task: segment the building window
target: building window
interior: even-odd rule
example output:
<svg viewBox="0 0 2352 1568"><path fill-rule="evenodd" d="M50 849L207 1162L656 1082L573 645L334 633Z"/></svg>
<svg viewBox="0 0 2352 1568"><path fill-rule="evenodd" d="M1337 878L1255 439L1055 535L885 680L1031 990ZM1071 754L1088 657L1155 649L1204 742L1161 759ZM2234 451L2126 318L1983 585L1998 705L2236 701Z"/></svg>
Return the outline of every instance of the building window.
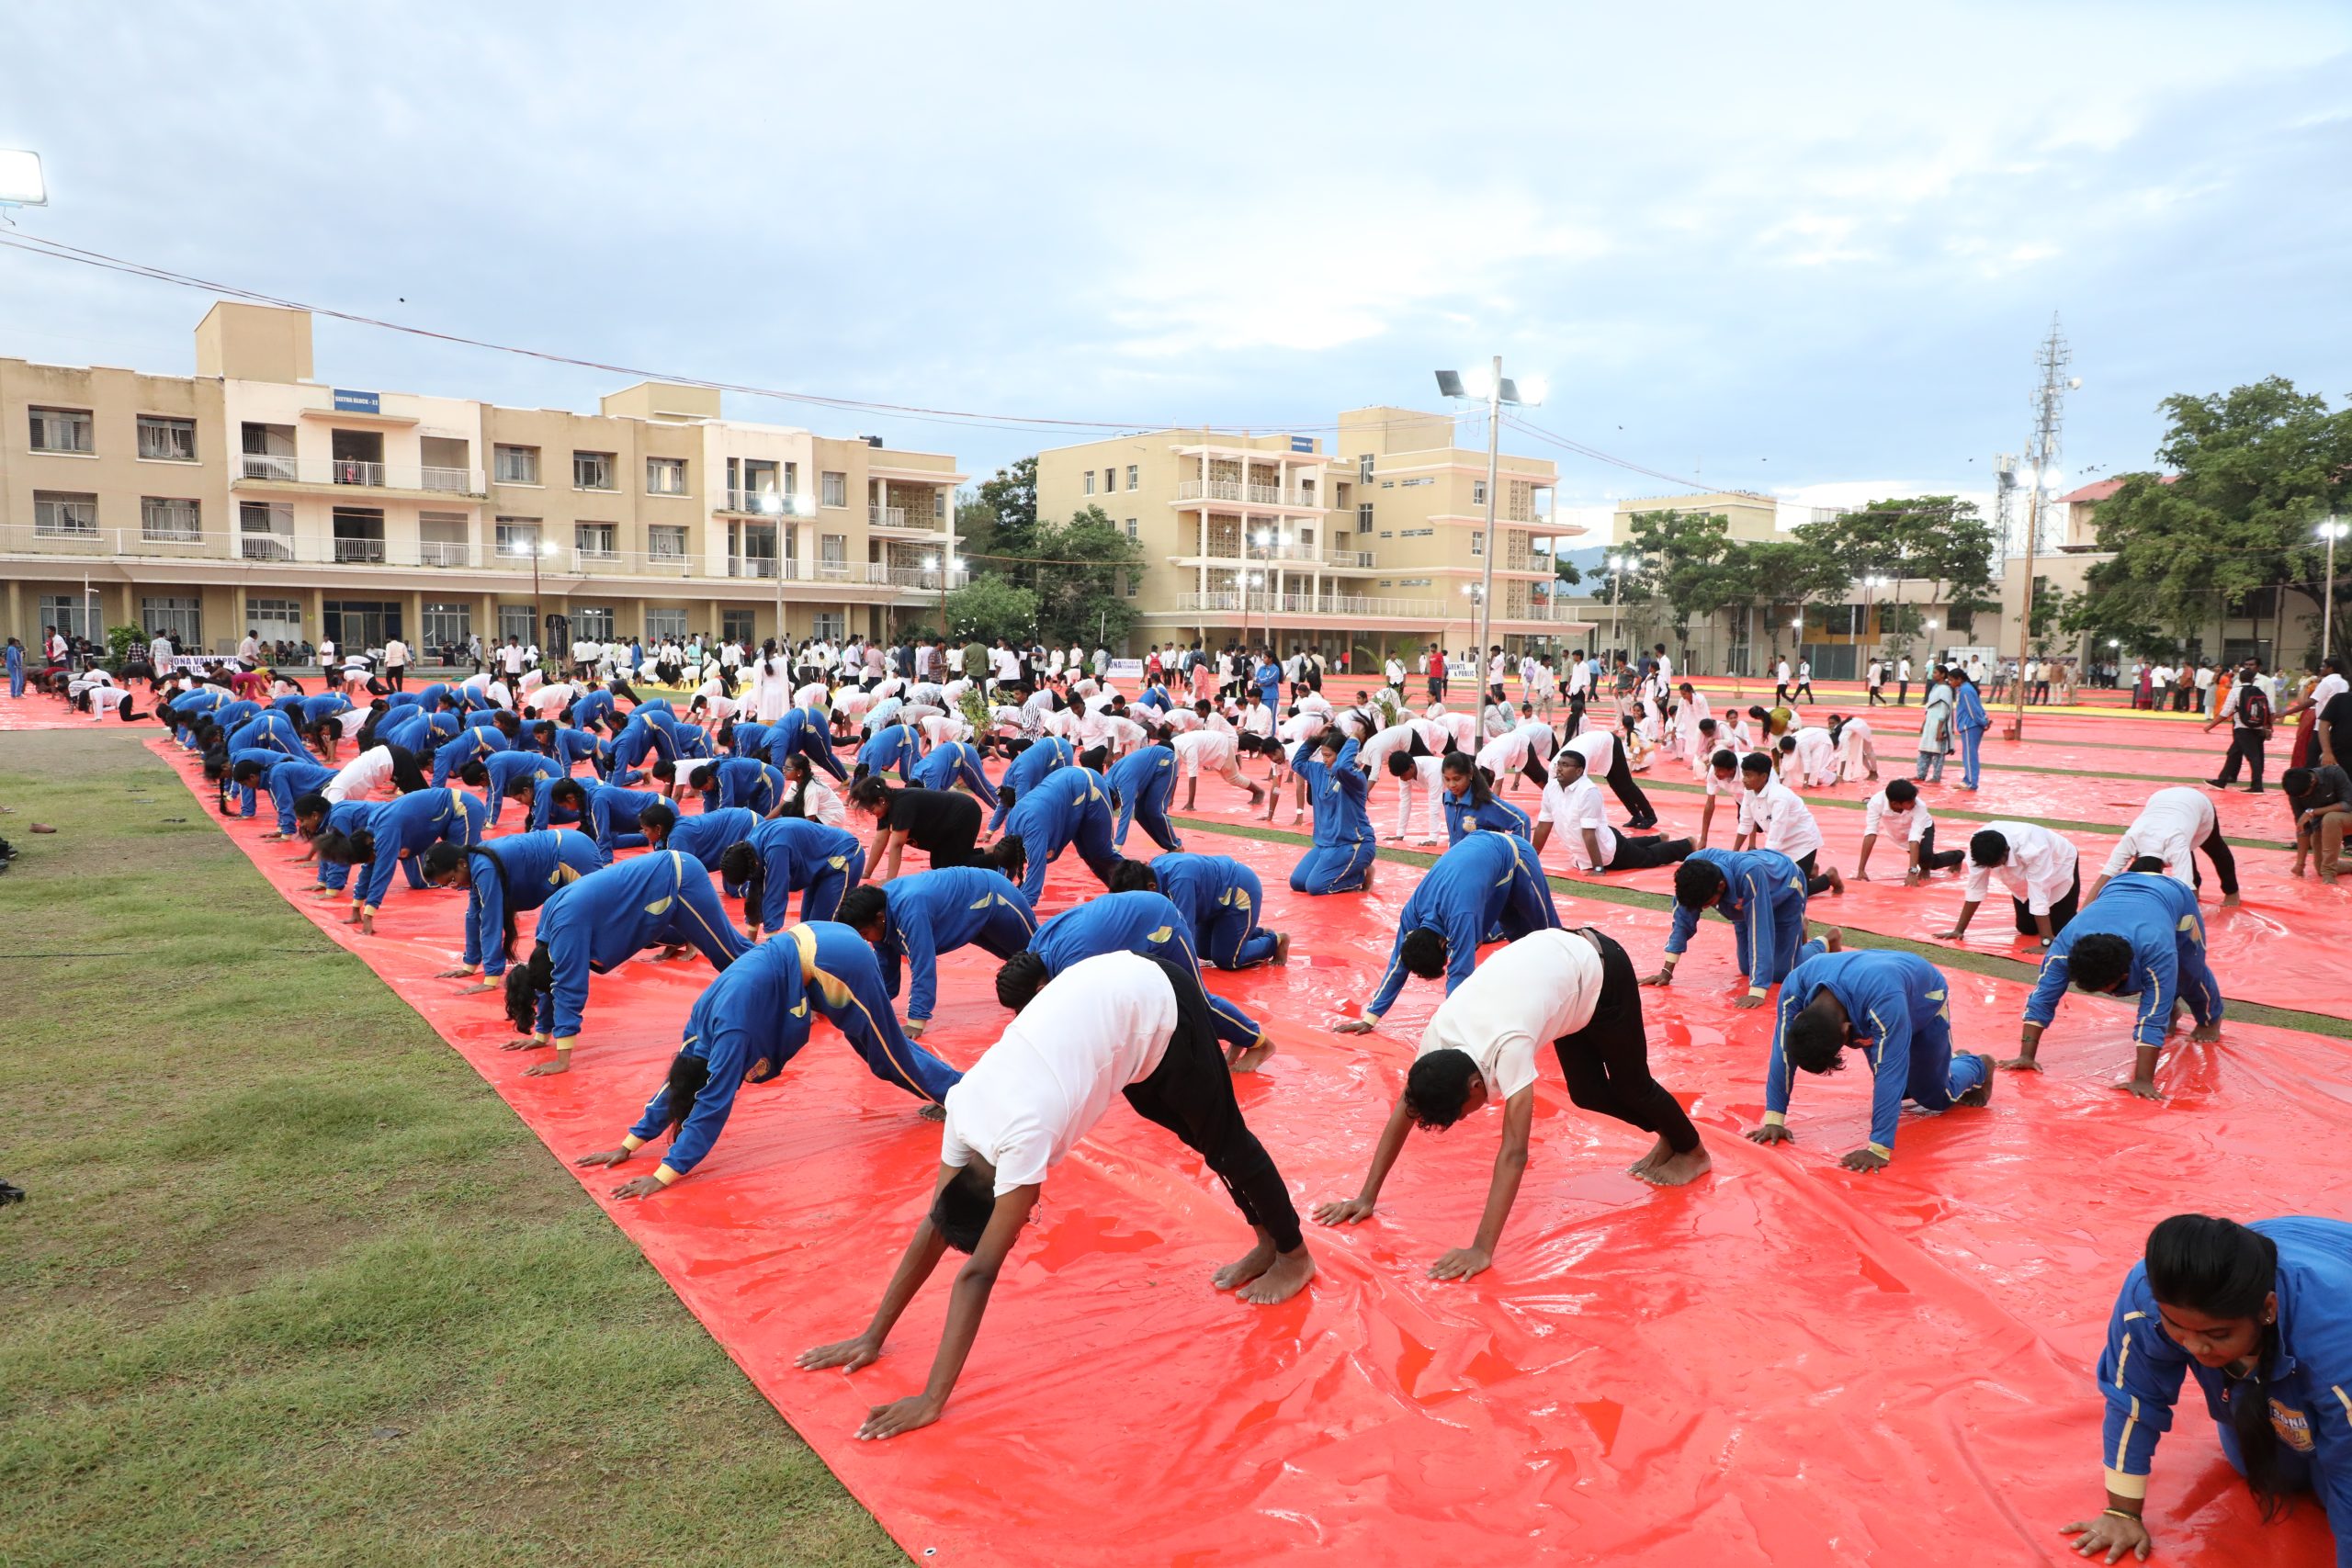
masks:
<svg viewBox="0 0 2352 1568"><path fill-rule="evenodd" d="M1474 480L1472 484L1472 505L1476 506L1485 506L1487 497L1487 488L1485 480Z"/></svg>
<svg viewBox="0 0 2352 1568"><path fill-rule="evenodd" d="M1141 571L1133 571L1121 573L1124 596L1130 599L1138 597Z"/></svg>
<svg viewBox="0 0 2352 1568"><path fill-rule="evenodd" d="M334 558L338 562L382 563L386 558L384 513L381 510L336 507L332 513Z"/></svg>
<svg viewBox="0 0 2352 1568"><path fill-rule="evenodd" d="M614 635L615 613L611 606L582 606L573 609L571 618L571 629L574 637L603 642L611 640Z"/></svg>
<svg viewBox="0 0 2352 1568"><path fill-rule="evenodd" d="M614 455L610 453L575 451L573 457L573 485L576 490L608 491L616 488L614 478Z"/></svg>
<svg viewBox="0 0 2352 1568"><path fill-rule="evenodd" d="M97 532L97 497L94 494L38 491L34 491L35 536L41 537L95 537Z"/></svg>
<svg viewBox="0 0 2352 1568"><path fill-rule="evenodd" d="M244 559L286 561L293 559L293 519L291 504L245 502L239 508L240 556Z"/></svg>
<svg viewBox="0 0 2352 1568"><path fill-rule="evenodd" d="M667 639L683 643L686 638L686 612L683 609L647 609L645 613L645 641L657 644Z"/></svg>
<svg viewBox="0 0 2352 1568"><path fill-rule="evenodd" d="M1126 490L1130 491L1136 491L1139 487L1139 465L1128 465L1126 471Z"/></svg>
<svg viewBox="0 0 2352 1568"><path fill-rule="evenodd" d="M933 519L934 523L944 523L947 515L947 492L944 490L934 490L933 496Z"/></svg>
<svg viewBox="0 0 2352 1568"><path fill-rule="evenodd" d="M29 410L31 449L37 452L92 454L95 450L92 416L89 411L34 407Z"/></svg>
<svg viewBox="0 0 2352 1568"><path fill-rule="evenodd" d="M183 651L201 651L200 600L194 597L168 596L142 596L140 601L141 621L150 637L159 634L171 636Z"/></svg>
<svg viewBox="0 0 2352 1568"><path fill-rule="evenodd" d="M1374 530L1374 508L1372 502L1362 502L1357 506L1357 530L1368 534Z"/></svg>
<svg viewBox="0 0 2352 1568"><path fill-rule="evenodd" d="M686 460L682 458L649 457L646 461L646 487L648 493L661 495L684 495L687 491L687 472Z"/></svg>
<svg viewBox="0 0 2352 1568"><path fill-rule="evenodd" d="M1358 483L1368 485L1374 481L1375 468L1375 454L1366 453L1359 455L1358 463Z"/></svg>
<svg viewBox="0 0 2352 1568"><path fill-rule="evenodd" d="M1132 540L1139 538L1138 519L1131 517L1125 520L1125 530L1127 537Z"/></svg>
<svg viewBox="0 0 2352 1568"><path fill-rule="evenodd" d="M1094 470L1086 470L1083 475L1082 494L1091 495L1095 494L1095 479L1096 476Z"/></svg>
<svg viewBox="0 0 2352 1568"><path fill-rule="evenodd" d="M99 620L93 599L83 595L42 595L40 599L39 624L43 626L54 626L65 637L96 640Z"/></svg>
<svg viewBox="0 0 2352 1568"><path fill-rule="evenodd" d="M684 562L688 555L687 528L684 525L655 525L648 526L648 553L650 560Z"/></svg>
<svg viewBox="0 0 2352 1568"><path fill-rule="evenodd" d="M846 637L846 616L842 612L818 612L813 617L812 635L816 639L839 643Z"/></svg>
<svg viewBox="0 0 2352 1568"><path fill-rule="evenodd" d="M462 513L423 512L418 515L420 564L430 567L462 568L469 564L470 521Z"/></svg>
<svg viewBox="0 0 2352 1568"><path fill-rule="evenodd" d="M1483 531L1473 530L1470 535L1470 544L1469 554L1474 558L1482 558L1485 553L1484 547L1485 538Z"/></svg>
<svg viewBox="0 0 2352 1568"><path fill-rule="evenodd" d="M445 649L460 652L465 649L471 637L470 606L466 603L446 604L425 603L422 607L421 639L425 648L437 651Z"/></svg>
<svg viewBox="0 0 2352 1568"><path fill-rule="evenodd" d="M495 550L502 557L529 557L539 549L541 525L538 519L500 517L495 520Z"/></svg>
<svg viewBox="0 0 2352 1568"><path fill-rule="evenodd" d="M197 461L195 423L192 419L143 415L137 419L138 456L142 459L190 462Z"/></svg>
<svg viewBox="0 0 2352 1568"><path fill-rule="evenodd" d="M847 476L845 472L827 471L821 473L820 504L826 507L844 509L847 505Z"/></svg>
<svg viewBox="0 0 2352 1568"><path fill-rule="evenodd" d="M611 559L616 557L616 525L610 523L577 523L575 526L575 550L582 558Z"/></svg>
<svg viewBox="0 0 2352 1568"><path fill-rule="evenodd" d="M750 647L756 642L755 620L753 612L742 609L722 611L721 634L723 639Z"/></svg>
<svg viewBox="0 0 2352 1568"><path fill-rule="evenodd" d="M200 541L199 505L197 500L141 497L141 536L144 540L181 543L195 543Z"/></svg>
<svg viewBox="0 0 2352 1568"><path fill-rule="evenodd" d="M300 600L255 597L246 600L246 626L258 640L266 643L300 641L301 635L302 617Z"/></svg>
<svg viewBox="0 0 2352 1568"><path fill-rule="evenodd" d="M503 643L511 638L527 647L537 644L532 606L526 604L501 604L498 609L498 642Z"/></svg>
<svg viewBox="0 0 2352 1568"><path fill-rule="evenodd" d="M534 446L498 445L494 448L494 476L497 482L503 484L539 485L539 468L540 448Z"/></svg>
<svg viewBox="0 0 2352 1568"><path fill-rule="evenodd" d="M845 535L827 534L820 536L820 574L827 577L841 578L847 576L847 538Z"/></svg>

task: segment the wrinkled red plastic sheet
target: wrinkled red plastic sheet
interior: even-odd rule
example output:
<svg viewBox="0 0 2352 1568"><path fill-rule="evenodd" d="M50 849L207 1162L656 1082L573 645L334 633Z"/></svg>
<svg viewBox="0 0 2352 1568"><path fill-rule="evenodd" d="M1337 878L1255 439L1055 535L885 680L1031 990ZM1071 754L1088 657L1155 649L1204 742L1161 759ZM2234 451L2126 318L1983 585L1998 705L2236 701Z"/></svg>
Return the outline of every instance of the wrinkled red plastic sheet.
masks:
<svg viewBox="0 0 2352 1568"><path fill-rule="evenodd" d="M155 734L161 727L150 718L125 724L110 714L96 717L73 709L62 699L28 691L24 696L12 698L6 694L5 679L0 679L0 732L63 729L92 729L124 730ZM151 706L143 686L137 689L141 700L136 705L144 710Z"/></svg>
<svg viewBox="0 0 2352 1568"><path fill-rule="evenodd" d="M719 1150L692 1179L650 1203L613 1204L603 1171L583 1182L753 1380L918 1562L990 1563L1228 1562L1283 1551L1325 1561L2029 1563L2060 1561L2059 1524L2098 1508L2096 1359L2111 1295L2152 1221L2171 1211L2345 1213L2352 1168L2281 1154L2344 1145L2352 1126L2342 1047L2307 1035L2245 1028L2167 1061L2161 1108L2109 1087L2130 1053L2123 1009L2075 998L2050 1040L2045 1077L2004 1077L1990 1110L1906 1120L1893 1168L1865 1179L1833 1165L1867 1136L1865 1074L1804 1085L1793 1150L1763 1151L1736 1135L1758 1119L1769 1014L1734 1011L1729 933L1706 931L1670 994L1649 996L1654 1065L1703 1127L1717 1169L1692 1189L1657 1192L1622 1175L1646 1137L1574 1110L1547 1063L1531 1168L1496 1268L1466 1285L1429 1281L1426 1265L1476 1229L1497 1132L1491 1117L1413 1143L1372 1221L1344 1233L1309 1226L1322 1274L1300 1299L1261 1312L1209 1290L1207 1274L1247 1245L1240 1221L1196 1158L1120 1108L1057 1170L942 1425L882 1445L850 1438L866 1406L920 1388L944 1314L944 1277L908 1313L881 1363L853 1377L797 1372L793 1356L864 1324L927 1192L938 1134L826 1034L775 1085L747 1089ZM1286 891L1295 847L1192 830L1188 844L1258 866L1294 963L1216 982L1268 1021L1283 1050L1239 1097L1302 1205L1352 1191L1437 987L1414 985L1375 1037L1325 1032L1374 987L1413 870L1385 864L1374 895L1306 900ZM368 940L333 921L333 908L294 899L409 998L564 1159L613 1144L661 1073L705 968L636 963L597 981L572 1073L527 1080L489 996L460 998L430 976L454 951L460 897L398 889ZM2315 1507L2262 1529L2199 1416L2167 1439L2151 1516L2169 1562L2318 1568L2330 1551ZM944 964L943 1007L926 1043L967 1065L1001 1028L985 959L966 952ZM2013 1036L2020 987L1955 974L1957 1028L1969 1048L1996 1051ZM1568 897L1562 913L1656 952L1663 915ZM288 897L306 878L249 823L229 832ZM1092 893L1091 879L1068 861L1050 873L1048 908Z"/></svg>

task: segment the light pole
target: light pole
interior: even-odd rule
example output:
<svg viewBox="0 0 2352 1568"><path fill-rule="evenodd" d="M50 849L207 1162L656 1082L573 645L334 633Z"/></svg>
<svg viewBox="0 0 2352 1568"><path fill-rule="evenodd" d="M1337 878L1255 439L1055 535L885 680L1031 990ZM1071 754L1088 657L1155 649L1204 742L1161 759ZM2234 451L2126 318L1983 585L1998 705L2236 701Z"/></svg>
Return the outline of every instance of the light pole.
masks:
<svg viewBox="0 0 2352 1568"><path fill-rule="evenodd" d="M1611 575L1611 590L1610 597L1611 616L1611 652L1613 657L1615 644L1621 634L1619 606L1619 592L1623 574L1628 563L1627 558L1621 553L1607 557L1607 564Z"/></svg>
<svg viewBox="0 0 2352 1568"><path fill-rule="evenodd" d="M1480 387L1476 371L1468 384L1457 371L1439 370L1436 375L1442 395L1451 398L1483 397L1487 404L1488 431L1483 548L1483 576L1478 601L1478 638L1476 653L1482 683L1491 635L1490 604L1497 542L1496 536L1499 413L1502 405L1523 406L1519 387L1502 375L1502 356L1495 355ZM1531 379L1529 403L1540 403L1543 393L1542 382Z"/></svg>
<svg viewBox="0 0 2352 1568"><path fill-rule="evenodd" d="M541 561L543 558L553 558L558 548L552 540L538 538L534 541L531 551L533 566L533 586L532 616L534 624L532 639L533 646L539 646L539 636L545 629L542 616L541 595ZM546 651L542 647L542 658Z"/></svg>
<svg viewBox="0 0 2352 1568"><path fill-rule="evenodd" d="M2316 532L2326 540L2326 570L2327 584L2326 596L2323 604L2322 624L2323 639L2322 657L2324 662L2332 650L2333 605L2335 585L2335 543L2352 526L2332 515L2318 526Z"/></svg>
<svg viewBox="0 0 2352 1568"><path fill-rule="evenodd" d="M1862 629L1864 639L1874 650L1879 641L1872 619L1874 591L1876 587L1886 585L1890 580L1883 575L1871 574L1864 577L1865 597Z"/></svg>

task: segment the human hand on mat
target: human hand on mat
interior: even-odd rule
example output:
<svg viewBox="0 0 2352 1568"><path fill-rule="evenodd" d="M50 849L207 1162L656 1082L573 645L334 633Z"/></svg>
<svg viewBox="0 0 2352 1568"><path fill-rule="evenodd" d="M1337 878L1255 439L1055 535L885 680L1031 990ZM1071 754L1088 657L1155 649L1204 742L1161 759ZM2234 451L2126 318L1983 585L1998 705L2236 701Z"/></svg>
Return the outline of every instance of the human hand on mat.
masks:
<svg viewBox="0 0 2352 1568"><path fill-rule="evenodd" d="M2105 1563L2117 1563L2127 1551L2141 1562L2148 1559L2153 1547L2153 1538L2140 1518L2124 1517L2118 1511L2102 1514L2098 1518L2071 1523L2062 1528L2062 1534L2076 1538L2071 1544L2071 1549L2086 1559L2105 1552Z"/></svg>
<svg viewBox="0 0 2352 1568"><path fill-rule="evenodd" d="M2019 1055L1999 1061L1997 1065L2001 1069L2039 1072L2042 1070L2041 1066L2033 1056Z"/></svg>
<svg viewBox="0 0 2352 1568"><path fill-rule="evenodd" d="M1767 1123L1747 1131L1746 1136L1751 1141L1767 1145L1793 1141L1793 1132L1783 1123Z"/></svg>
<svg viewBox="0 0 2352 1568"><path fill-rule="evenodd" d="M1453 1249L1442 1255L1429 1269L1430 1277L1435 1280L1467 1280L1491 1266L1491 1253L1474 1246Z"/></svg>
<svg viewBox="0 0 2352 1568"><path fill-rule="evenodd" d="M1957 942L1964 940L1964 931L1956 928L1950 931L1933 933L1933 940L1947 942Z"/></svg>
<svg viewBox="0 0 2352 1568"><path fill-rule="evenodd" d="M628 1160L633 1151L625 1146L617 1146L611 1149L591 1153L575 1158L575 1165L582 1167L610 1167L616 1166Z"/></svg>
<svg viewBox="0 0 2352 1568"><path fill-rule="evenodd" d="M617 1200L626 1201L647 1198L664 1190L665 1184L655 1175L649 1174L630 1180L613 1190L612 1196Z"/></svg>
<svg viewBox="0 0 2352 1568"><path fill-rule="evenodd" d="M1673 968L1669 964L1654 973L1641 977L1640 984L1644 986L1656 987L1667 987L1672 985Z"/></svg>
<svg viewBox="0 0 2352 1568"><path fill-rule="evenodd" d="M1375 1211L1374 1201L1361 1197L1328 1201L1317 1206L1313 1212L1317 1223L1328 1225L1354 1224L1372 1216Z"/></svg>
<svg viewBox="0 0 2352 1568"><path fill-rule="evenodd" d="M1333 1032L1347 1034L1370 1033L1376 1026L1376 1020L1360 1019L1341 1022L1334 1026Z"/></svg>
<svg viewBox="0 0 2352 1568"><path fill-rule="evenodd" d="M854 1371L877 1360L881 1346L861 1335L857 1337L813 1348L801 1353L795 1364L802 1370L822 1370L838 1368L845 1371Z"/></svg>
<svg viewBox="0 0 2352 1568"><path fill-rule="evenodd" d="M462 978L470 976L479 973L479 964L466 964L435 973L435 978Z"/></svg>
<svg viewBox="0 0 2352 1568"><path fill-rule="evenodd" d="M873 1408L855 1436L861 1439L881 1439L903 1434L934 1423L942 1413L943 1405L926 1394L912 1396Z"/></svg>
<svg viewBox="0 0 2352 1568"><path fill-rule="evenodd" d="M1767 998L1763 996L1751 991L1736 999L1732 1005L1735 1009L1744 1010L1750 1010L1763 1006Z"/></svg>
<svg viewBox="0 0 2352 1568"><path fill-rule="evenodd" d="M2136 1097L2150 1100L2162 1100L2163 1095L2153 1080L2134 1077L2119 1086L2126 1089Z"/></svg>
<svg viewBox="0 0 2352 1568"><path fill-rule="evenodd" d="M1889 1157L1867 1147L1851 1151L1840 1158L1840 1165L1846 1169L1872 1174L1890 1164Z"/></svg>
<svg viewBox="0 0 2352 1568"><path fill-rule="evenodd" d="M560 1052L553 1059L537 1064L526 1069L526 1076L537 1077L560 1075L569 1071L569 1052Z"/></svg>
<svg viewBox="0 0 2352 1568"><path fill-rule="evenodd" d="M543 1035L535 1034L514 1038L506 1043L503 1048L510 1051L542 1048L552 1043L551 1039Z"/></svg>

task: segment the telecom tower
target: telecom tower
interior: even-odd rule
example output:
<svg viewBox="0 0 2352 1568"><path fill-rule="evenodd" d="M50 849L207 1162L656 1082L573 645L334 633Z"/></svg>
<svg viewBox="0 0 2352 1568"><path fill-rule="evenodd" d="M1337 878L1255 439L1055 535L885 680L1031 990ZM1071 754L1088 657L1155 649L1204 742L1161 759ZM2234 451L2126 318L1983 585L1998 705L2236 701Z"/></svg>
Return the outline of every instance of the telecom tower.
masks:
<svg viewBox="0 0 2352 1568"><path fill-rule="evenodd" d="M2045 546L2045 492L2056 470L2063 422L2062 403L2064 393L2080 386L2079 380L2064 375L2072 356L2055 311L2037 359L2043 375L2034 399L2035 429L2028 448L2025 479L2028 488L2020 600L2017 622L2017 659L2020 675L2028 654L2033 598L2035 554ZM2014 683L2018 701L2009 739L2023 739L2025 682L2021 678Z"/></svg>
<svg viewBox="0 0 2352 1568"><path fill-rule="evenodd" d="M1996 456L1995 529L2006 558L2023 554L2023 540L2020 527L2015 516L2013 499L2018 489L2021 459L2012 453Z"/></svg>

